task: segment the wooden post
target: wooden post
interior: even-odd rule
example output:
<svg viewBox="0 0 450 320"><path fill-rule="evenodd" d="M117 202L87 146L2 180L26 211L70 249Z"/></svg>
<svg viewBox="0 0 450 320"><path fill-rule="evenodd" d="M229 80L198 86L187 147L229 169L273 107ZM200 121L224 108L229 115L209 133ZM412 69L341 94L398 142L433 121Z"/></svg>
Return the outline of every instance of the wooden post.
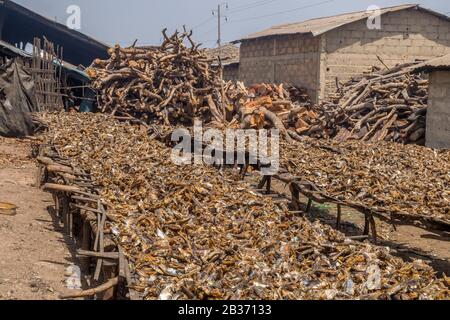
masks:
<svg viewBox="0 0 450 320"><path fill-rule="evenodd" d="M341 225L341 217L342 213L341 206L339 203L337 206L337 219L336 228L339 229Z"/></svg>
<svg viewBox="0 0 450 320"><path fill-rule="evenodd" d="M89 222L85 219L83 219L82 235L82 239L81 248L84 250L90 250L91 232L91 230ZM81 265L82 269L85 274L89 274L90 264L90 258L88 257L82 257L81 260Z"/></svg>
<svg viewBox="0 0 450 320"><path fill-rule="evenodd" d="M55 211L56 217L61 218L60 206L58 193L56 192L52 192L52 196L54 201L55 207Z"/></svg>
<svg viewBox="0 0 450 320"><path fill-rule="evenodd" d="M271 176L267 176L266 192L267 194L271 194L271 184L272 178Z"/></svg>
<svg viewBox="0 0 450 320"><path fill-rule="evenodd" d="M295 211L296 210L300 210L300 195L299 191L295 185L291 183L290 186L291 195L292 201L292 205Z"/></svg>
<svg viewBox="0 0 450 320"><path fill-rule="evenodd" d="M259 189L263 189L266 184L268 180L268 176L263 176L263 177L257 187Z"/></svg>
<svg viewBox="0 0 450 320"><path fill-rule="evenodd" d="M243 180L244 180L246 175L248 171L249 165L247 162L241 169L241 173L240 173L242 181Z"/></svg>
<svg viewBox="0 0 450 320"><path fill-rule="evenodd" d="M366 211L365 213L365 225L363 234L365 235L369 235L369 230L370 224L369 219L369 215Z"/></svg>
<svg viewBox="0 0 450 320"><path fill-rule="evenodd" d="M62 216L64 227L64 231L67 235L71 236L70 233L71 233L70 218L69 216L70 214L69 202L67 197L64 193L61 197L62 207Z"/></svg>
<svg viewBox="0 0 450 320"><path fill-rule="evenodd" d="M309 214L311 210L312 206L312 199L308 199L308 205L307 203L306 213L307 213Z"/></svg>
<svg viewBox="0 0 450 320"><path fill-rule="evenodd" d="M376 223L373 215L371 214L370 213L369 220L369 221L371 229L373 242L376 244L377 242L377 236Z"/></svg>

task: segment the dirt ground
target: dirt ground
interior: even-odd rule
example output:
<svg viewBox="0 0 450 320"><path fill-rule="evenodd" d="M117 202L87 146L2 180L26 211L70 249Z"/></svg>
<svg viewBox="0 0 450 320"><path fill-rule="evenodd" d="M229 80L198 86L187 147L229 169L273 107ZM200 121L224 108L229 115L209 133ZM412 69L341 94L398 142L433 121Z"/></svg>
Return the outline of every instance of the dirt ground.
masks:
<svg viewBox="0 0 450 320"><path fill-rule="evenodd" d="M36 167L30 158L30 142L11 139L0 138L0 202L14 203L18 207L17 215L13 216L0 215L0 299L18 299L35 300L58 299L59 294L67 292L64 284L66 267L72 263L72 256L60 228L49 213L48 208L50 209L53 203L52 196L34 187L36 171Z"/></svg>

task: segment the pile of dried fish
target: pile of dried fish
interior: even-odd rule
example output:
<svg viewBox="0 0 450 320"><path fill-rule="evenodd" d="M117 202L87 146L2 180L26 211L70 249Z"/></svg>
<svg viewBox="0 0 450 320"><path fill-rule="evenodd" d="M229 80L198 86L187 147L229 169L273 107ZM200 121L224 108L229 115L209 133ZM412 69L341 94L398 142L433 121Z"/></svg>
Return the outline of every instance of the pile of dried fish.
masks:
<svg viewBox="0 0 450 320"><path fill-rule="evenodd" d="M118 219L111 227L132 265L132 272L137 285L133 286L147 299L380 299L449 299L449 283L436 278L432 269L420 260L408 263L392 256L387 249L348 240L340 233L319 223L312 223L291 213L282 205L275 205L272 200L253 193L245 182L235 180L231 173L222 173L210 167L189 165L177 166L171 161L171 150L143 134L138 126L115 122L104 115L56 114L42 116L44 121L51 124L44 142L54 145L63 156L69 158L73 166L88 169L96 184L101 186L100 194L109 208L108 213Z"/></svg>
<svg viewBox="0 0 450 320"><path fill-rule="evenodd" d="M105 61L96 59L87 72L93 81L93 87L99 91L99 100L102 111L115 115L138 118L146 122L162 122L166 125L180 123L191 125L195 117L201 118L206 122L214 120L219 122L223 121L223 117L221 97L221 80L219 71L211 68L211 61L192 39L192 32L176 33L170 37L163 30L164 41L160 47L150 48L123 48L116 46L109 50L110 58ZM190 47L185 46L185 42L190 43Z"/></svg>
<svg viewBox="0 0 450 320"><path fill-rule="evenodd" d="M428 92L428 81L423 74L412 74L414 64L409 63L384 71L376 71L351 80L340 88L330 101L326 101L317 107L313 115L295 127L297 133L317 138L333 138L339 141L354 140L371 141L390 141L402 143L424 144Z"/></svg>
<svg viewBox="0 0 450 320"><path fill-rule="evenodd" d="M450 226L450 164L448 153L414 145L403 145L389 142L367 143L356 141L339 142L335 141L316 140L307 138L302 142L283 145L281 167L286 169L293 175L309 181L331 198L357 206L361 205L377 212L395 213L413 217L424 217L431 218L437 221L444 221Z"/></svg>

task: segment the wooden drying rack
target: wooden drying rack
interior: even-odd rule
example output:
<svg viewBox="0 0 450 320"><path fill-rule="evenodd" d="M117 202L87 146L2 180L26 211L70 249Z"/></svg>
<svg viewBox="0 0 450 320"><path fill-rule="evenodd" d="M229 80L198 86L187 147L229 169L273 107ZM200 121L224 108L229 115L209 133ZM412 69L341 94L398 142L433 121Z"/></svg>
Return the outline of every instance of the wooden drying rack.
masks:
<svg viewBox="0 0 450 320"><path fill-rule="evenodd" d="M391 225L395 228L399 225L413 225L418 226L425 230L439 230L450 231L450 223L441 219L424 215L407 213L391 212L384 210L376 210L360 204L356 204L336 199L328 195L324 191L319 189L314 183L289 174L284 168L280 168L280 173L270 176L263 176L256 190L261 190L265 188L265 194L273 197L272 188L272 180L276 180L288 186L291 194L291 204L295 212L300 212L300 194L309 199L304 213L310 213L313 202L324 204L335 204L337 208L336 229L340 229L342 217L342 208L345 207L351 208L364 216L365 223L363 234L359 237L362 239L368 238L370 233L373 242L377 244L378 238L377 229L375 217ZM265 166L258 158L253 156L247 151L234 151L234 159L246 159L246 164L240 165L240 175L244 180L250 166L256 171L260 171ZM163 137L155 137L170 147L173 143L170 138L171 133ZM216 150L216 153L223 154L222 163L226 163L226 151ZM258 159L256 164L249 164L248 159ZM204 150L208 145L202 144ZM193 139L193 143L197 142Z"/></svg>
<svg viewBox="0 0 450 320"><path fill-rule="evenodd" d="M76 255L80 257L82 271L86 274L90 273L91 261L95 266L92 278L98 285L94 288L61 296L64 299L91 297L95 296L99 299L119 299L141 300L139 293L132 289L133 283L131 275L129 262L124 254L123 250L113 238L112 233L106 229L106 222L113 223L118 220L107 212L107 207L101 200L97 190L87 172L72 167L67 159L61 158L55 150L45 145L40 145L37 158L38 166L36 185L52 193L55 204L55 209L57 216L63 224L65 234L76 243L78 248Z"/></svg>
<svg viewBox="0 0 450 320"><path fill-rule="evenodd" d="M39 164L37 183L39 187L43 185L43 189L52 192L55 203L56 212L63 222L65 233L74 240L74 216L81 218L82 226L79 236L81 240L81 248L77 251L77 255L82 258L83 269L87 270L91 263L90 259L96 259L96 265L93 277L96 281L100 280L100 274L104 275L102 284L95 288L62 297L63 298L74 298L90 296L97 296L102 293L104 298L111 298L137 300L141 300L142 296L133 289L133 283L129 262L125 256L121 247L115 242L110 233L105 232L106 221L113 222L117 220L107 212L107 207L101 201L97 191L88 173L72 167L67 159L61 158L55 150L49 150L50 146L40 145L37 160ZM272 198L275 203L291 203L291 213L302 215L310 212L313 201L321 204L330 203L337 205L337 213L336 226L338 230L341 224L342 206L351 207L365 216L365 227L362 236L346 237L351 240L366 240L371 232L372 241L377 242L376 218L394 225L404 225L421 221L423 229L442 228L450 231L450 224L441 220L419 215L396 213L379 212L363 206L337 200L327 195L310 182L298 178L291 175L281 168L282 173L271 176L263 176L255 190L264 196ZM240 166L240 176L244 180L250 167L257 171L261 171L264 166L258 159L257 164L249 164L248 159L252 158L248 151L242 152L234 151L234 159L245 158L247 162ZM272 192L272 180L277 180L289 186L291 194L290 199L286 199L279 195L275 198ZM171 134L153 137L170 147L173 143L170 138ZM309 199L305 211L300 210L300 193ZM223 154L223 164L228 152L216 150L217 154ZM206 148L206 144L202 144L202 149ZM116 120L131 120L128 118Z"/></svg>

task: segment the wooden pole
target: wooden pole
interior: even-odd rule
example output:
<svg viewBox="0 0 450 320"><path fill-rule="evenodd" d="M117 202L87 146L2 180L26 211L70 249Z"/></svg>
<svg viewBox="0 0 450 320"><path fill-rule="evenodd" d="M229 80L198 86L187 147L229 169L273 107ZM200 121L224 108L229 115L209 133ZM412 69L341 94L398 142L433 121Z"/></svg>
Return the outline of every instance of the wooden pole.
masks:
<svg viewBox="0 0 450 320"><path fill-rule="evenodd" d="M90 289L82 291L75 293L63 295L60 296L61 299L70 299L86 297L93 296L99 293L101 293L116 286L118 283L118 277L114 277L116 278L111 279L105 283L95 288Z"/></svg>
<svg viewBox="0 0 450 320"><path fill-rule="evenodd" d="M219 51L219 56L221 56L221 4L218 5L218 11L217 9L218 15L218 38L217 42Z"/></svg>

